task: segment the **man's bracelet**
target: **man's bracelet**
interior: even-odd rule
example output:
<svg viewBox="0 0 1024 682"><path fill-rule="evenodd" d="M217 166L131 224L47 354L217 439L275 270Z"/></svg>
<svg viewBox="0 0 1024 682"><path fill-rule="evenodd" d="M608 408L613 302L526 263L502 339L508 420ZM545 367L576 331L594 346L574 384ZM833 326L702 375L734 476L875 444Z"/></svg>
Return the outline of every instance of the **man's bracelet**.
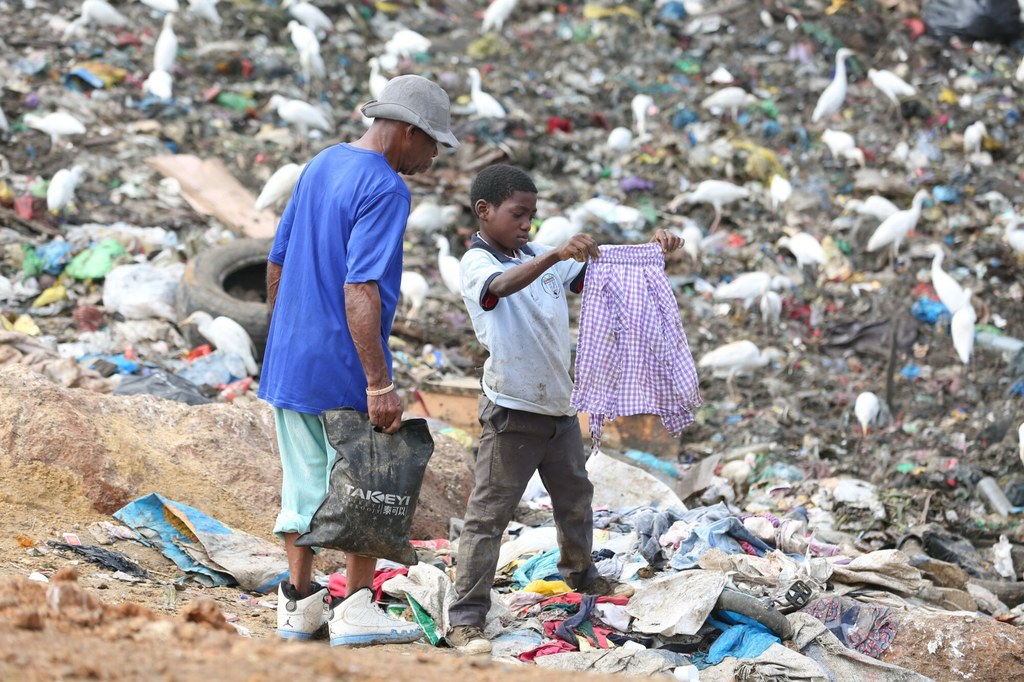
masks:
<svg viewBox="0 0 1024 682"><path fill-rule="evenodd" d="M395 388L394 382L392 382L384 388L376 390L366 389L366 394L369 396L378 396L386 394L393 391Z"/></svg>

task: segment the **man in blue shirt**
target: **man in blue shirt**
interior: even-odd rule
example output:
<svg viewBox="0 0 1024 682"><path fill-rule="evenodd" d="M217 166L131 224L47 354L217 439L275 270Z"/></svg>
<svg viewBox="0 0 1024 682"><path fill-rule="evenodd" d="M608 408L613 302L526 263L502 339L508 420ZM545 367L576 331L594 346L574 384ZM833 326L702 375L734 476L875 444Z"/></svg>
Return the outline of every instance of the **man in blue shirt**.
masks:
<svg viewBox="0 0 1024 682"><path fill-rule="evenodd" d="M274 531L285 540L291 581L279 587L278 634L286 638L306 639L327 623L332 645L359 645L413 641L421 635L418 626L389 616L375 604L371 589L377 558L346 554L347 598L331 607L327 589L312 583L312 549L295 545L326 495L335 452L328 442L320 414L327 409L346 407L367 413L372 426L390 434L399 429L403 410L391 379L391 358L387 343L398 301L402 267L402 242L410 207L410 194L399 173L410 175L428 170L440 144L453 148L459 145L450 128L450 105L446 91L425 78L411 75L391 79L376 99L363 106L362 113L375 121L359 140L324 149L306 165L279 224L267 266L267 290L272 315L258 395L273 406L283 473L281 510Z"/></svg>

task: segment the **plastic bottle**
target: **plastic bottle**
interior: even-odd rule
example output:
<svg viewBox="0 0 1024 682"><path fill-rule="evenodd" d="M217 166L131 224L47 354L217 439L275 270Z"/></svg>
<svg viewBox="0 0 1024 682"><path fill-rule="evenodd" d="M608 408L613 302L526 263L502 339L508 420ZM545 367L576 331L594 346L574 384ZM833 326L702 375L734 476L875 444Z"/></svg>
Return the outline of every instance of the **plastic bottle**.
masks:
<svg viewBox="0 0 1024 682"><path fill-rule="evenodd" d="M990 477L984 477L977 483L976 490L977 494L981 497L992 512L1001 516L1009 516L1011 509L1011 504L994 478Z"/></svg>
<svg viewBox="0 0 1024 682"><path fill-rule="evenodd" d="M1003 352L1015 353L1020 351L1024 346L1024 340L1004 335L981 331L976 333L975 338L976 344L981 347Z"/></svg>

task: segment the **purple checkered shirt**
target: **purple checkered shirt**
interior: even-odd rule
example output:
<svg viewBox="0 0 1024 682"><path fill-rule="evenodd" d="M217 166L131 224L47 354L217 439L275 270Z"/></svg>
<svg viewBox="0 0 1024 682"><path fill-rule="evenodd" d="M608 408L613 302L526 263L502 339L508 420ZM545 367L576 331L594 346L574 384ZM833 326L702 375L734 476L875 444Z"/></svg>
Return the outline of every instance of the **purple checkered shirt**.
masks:
<svg viewBox="0 0 1024 682"><path fill-rule="evenodd" d="M695 420L692 411L701 404L697 373L681 322L678 306L664 271L664 258L660 244L652 243L644 245L600 246L601 256L588 264L581 307L572 407L588 413L594 451L599 449L603 420L635 414L657 414L670 433L677 435Z"/></svg>

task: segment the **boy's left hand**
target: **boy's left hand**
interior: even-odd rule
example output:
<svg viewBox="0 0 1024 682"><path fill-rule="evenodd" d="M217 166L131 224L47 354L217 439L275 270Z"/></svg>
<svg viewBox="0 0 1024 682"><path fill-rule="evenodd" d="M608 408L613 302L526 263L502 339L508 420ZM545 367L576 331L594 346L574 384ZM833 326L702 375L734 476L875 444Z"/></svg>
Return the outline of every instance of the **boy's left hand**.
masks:
<svg viewBox="0 0 1024 682"><path fill-rule="evenodd" d="M675 251L683 246L684 240L680 237L664 229L658 229L653 236L651 240L652 243L656 242L660 244L665 254Z"/></svg>

